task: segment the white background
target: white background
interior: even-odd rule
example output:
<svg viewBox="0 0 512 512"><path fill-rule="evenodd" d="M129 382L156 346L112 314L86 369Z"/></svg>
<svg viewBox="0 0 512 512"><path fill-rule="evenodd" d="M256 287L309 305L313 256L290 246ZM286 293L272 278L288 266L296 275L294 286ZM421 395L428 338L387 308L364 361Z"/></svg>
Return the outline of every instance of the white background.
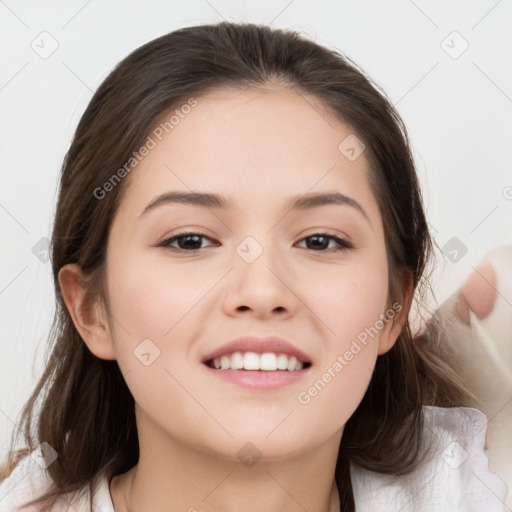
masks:
<svg viewBox="0 0 512 512"><path fill-rule="evenodd" d="M512 244L512 202L502 192L512 185L511 157L512 113L512 37L512 4L511 0L451 1L333 1L278 0L238 1L233 0L159 1L28 1L0 0L0 235L1 245L0 286L0 457L4 457L8 440L22 406L35 384L41 369L54 302L50 263L39 260L31 250L43 236L50 237L57 191L57 178L74 130L94 90L122 58L145 42L180 27L226 20L259 22L296 30L324 45L338 49L354 60L383 88L404 119L412 141L433 234L441 248L454 236L467 245L468 252L455 263L440 256L432 285L439 303L448 297L490 250ZM43 36L58 43L57 51L44 60L32 48ZM452 58L464 48L465 40L469 46L458 58Z"/></svg>

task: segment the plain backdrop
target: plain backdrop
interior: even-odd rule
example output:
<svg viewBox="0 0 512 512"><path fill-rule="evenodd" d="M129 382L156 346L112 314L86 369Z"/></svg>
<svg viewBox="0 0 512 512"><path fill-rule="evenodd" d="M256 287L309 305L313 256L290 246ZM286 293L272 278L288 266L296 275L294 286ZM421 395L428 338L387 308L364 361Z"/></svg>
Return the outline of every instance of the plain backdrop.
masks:
<svg viewBox="0 0 512 512"><path fill-rule="evenodd" d="M510 138L512 134L512 37L512 4L511 0L411 1L268 0L122 1L77 0L69 1L28 1L0 0L0 238L1 242L0 295L0 458L5 455L8 441L20 411L41 372L54 306L51 268L44 249L44 237L50 237L60 168L75 128L93 92L121 59L143 43L180 27L229 20L270 24L274 27L293 28L323 45L340 50L362 67L386 93L403 118L411 138L431 227L440 249L432 284L439 304L457 288L489 250L512 244L512 162Z"/></svg>

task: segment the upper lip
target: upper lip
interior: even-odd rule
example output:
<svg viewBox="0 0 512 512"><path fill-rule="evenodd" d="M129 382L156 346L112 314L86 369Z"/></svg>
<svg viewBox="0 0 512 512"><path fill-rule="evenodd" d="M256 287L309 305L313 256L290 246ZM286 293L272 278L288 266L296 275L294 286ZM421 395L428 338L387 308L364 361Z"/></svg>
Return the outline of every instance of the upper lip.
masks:
<svg viewBox="0 0 512 512"><path fill-rule="evenodd" d="M252 352L260 354L270 352L278 354L284 354L288 356L295 356L299 361L311 363L309 356L293 345L289 342L281 338L272 336L272 337L261 338L254 336L245 336L236 339L214 350L203 358L201 362L205 363L216 358L236 352Z"/></svg>

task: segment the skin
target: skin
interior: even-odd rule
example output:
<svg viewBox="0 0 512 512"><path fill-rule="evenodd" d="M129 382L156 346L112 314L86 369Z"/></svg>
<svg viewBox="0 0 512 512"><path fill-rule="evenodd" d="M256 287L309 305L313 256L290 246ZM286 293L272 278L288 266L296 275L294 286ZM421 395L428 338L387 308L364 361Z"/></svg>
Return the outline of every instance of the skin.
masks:
<svg viewBox="0 0 512 512"><path fill-rule="evenodd" d="M493 309L496 298L496 275L493 267L489 262L485 261L478 265L476 269L467 279L462 286L456 308L457 313L466 324L470 324L469 310L471 309L479 319L483 319L489 315Z"/></svg>
<svg viewBox="0 0 512 512"><path fill-rule="evenodd" d="M65 302L85 343L97 357L117 360L134 397L141 454L137 466L112 480L110 490L116 511L140 510L261 511L339 511L339 500L333 475L343 427L359 404L367 388L378 355L390 350L400 333L410 301L410 286L404 286L405 309L375 335L307 406L298 402L297 393L308 389L348 349L355 338L389 309L384 229L376 200L369 187L365 154L350 162L337 147L353 131L328 113L317 100L278 86L268 86L265 92L222 89L198 99L198 104L132 171L127 192L114 219L107 246L106 305L86 303L79 281L81 270L75 265L65 265L58 274ZM277 335L286 339L308 354L314 363L308 377L274 391L248 390L209 374L200 358L234 338L249 334L259 336ZM147 204L162 192L173 190L211 192L232 198L235 208L224 211L180 204L162 205L139 217ZM306 211L287 212L289 197L336 190L358 201L369 220L351 206L329 205ZM204 233L201 250L158 247L159 243L180 232ZM337 245L331 238L321 250L308 238L325 230L352 243L355 248L334 252ZM159 348L161 354L147 367L132 352L147 337ZM250 264L235 251L248 235L254 238L264 251ZM250 441L262 456L254 466L246 467L236 453Z"/></svg>

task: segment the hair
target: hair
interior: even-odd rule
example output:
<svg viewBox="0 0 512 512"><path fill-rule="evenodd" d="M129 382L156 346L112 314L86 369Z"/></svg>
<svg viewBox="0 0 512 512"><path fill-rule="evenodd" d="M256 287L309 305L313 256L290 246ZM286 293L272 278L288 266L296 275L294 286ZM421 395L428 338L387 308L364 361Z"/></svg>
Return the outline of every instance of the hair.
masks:
<svg viewBox="0 0 512 512"><path fill-rule="evenodd" d="M383 91L345 55L309 40L294 31L249 23L222 22L178 29L144 44L121 60L98 88L80 120L61 169L60 186L51 241L51 260L56 298L56 310L49 336L45 369L21 413L20 423L27 447L16 451L13 437L3 473L5 479L24 456L28 455L40 442L47 442L59 455L47 469L54 483L49 491L32 502L52 506L60 495L95 487L102 472L111 477L126 472L138 462L139 448L134 408L135 403L116 361L94 357L80 336L63 301L58 278L60 268L74 262L84 270L88 297L104 297L105 259L110 226L130 179L128 175L99 200L96 194L143 144L159 119L190 99L224 87L258 91L276 83L319 99L338 120L347 124L364 144L369 166L368 179L382 215L389 272L388 303L401 299L404 276L408 278L419 303L424 298L434 243L429 231L409 139L403 121ZM406 320L394 346L376 359L375 369L363 399L346 424L339 447L335 475L342 510L353 511L355 506L350 475L350 462L375 472L399 475L412 471L422 459L423 405L450 407L468 404L470 397L457 373L446 363L432 334L413 335L409 317L410 301L404 310ZM34 415L36 424L35 442L32 430ZM41 402L38 415L35 407L39 398Z"/></svg>

